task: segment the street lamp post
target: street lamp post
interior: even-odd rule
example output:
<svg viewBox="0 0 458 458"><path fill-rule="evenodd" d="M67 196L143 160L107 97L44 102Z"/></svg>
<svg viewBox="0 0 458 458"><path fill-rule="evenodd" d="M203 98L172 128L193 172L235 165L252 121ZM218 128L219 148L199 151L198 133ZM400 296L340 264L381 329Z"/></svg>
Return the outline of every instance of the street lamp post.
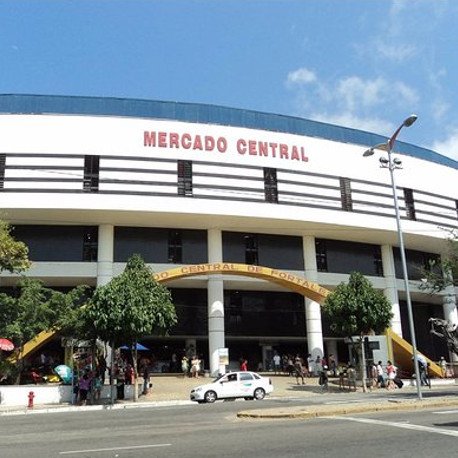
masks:
<svg viewBox="0 0 458 458"><path fill-rule="evenodd" d="M417 115L411 115L403 121L386 143L377 144L364 152L363 157L373 156L375 149L380 149L387 152L387 158L380 157L381 167L389 169L394 203L398 237L402 266L407 304L409 325L412 343L414 366L418 399L422 400L421 384L419 370L419 364L417 356L417 348L414 322L409 283L403 235L399 208L398 199L394 170L401 167L401 161L396 158L392 158L391 154L397 137L403 127L410 127L417 119Z"/></svg>

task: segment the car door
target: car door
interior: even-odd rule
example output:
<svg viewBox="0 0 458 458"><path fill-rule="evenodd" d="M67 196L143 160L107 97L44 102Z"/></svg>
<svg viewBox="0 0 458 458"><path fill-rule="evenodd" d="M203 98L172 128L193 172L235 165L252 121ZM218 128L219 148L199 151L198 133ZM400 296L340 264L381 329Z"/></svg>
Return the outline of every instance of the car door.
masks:
<svg viewBox="0 0 458 458"><path fill-rule="evenodd" d="M240 396L239 381L236 373L227 374L227 375L219 380L218 395L219 398L231 398Z"/></svg>
<svg viewBox="0 0 458 458"><path fill-rule="evenodd" d="M243 373L239 373L239 396L241 397L245 397L252 396L256 387L256 381L251 373L247 372L241 372Z"/></svg>

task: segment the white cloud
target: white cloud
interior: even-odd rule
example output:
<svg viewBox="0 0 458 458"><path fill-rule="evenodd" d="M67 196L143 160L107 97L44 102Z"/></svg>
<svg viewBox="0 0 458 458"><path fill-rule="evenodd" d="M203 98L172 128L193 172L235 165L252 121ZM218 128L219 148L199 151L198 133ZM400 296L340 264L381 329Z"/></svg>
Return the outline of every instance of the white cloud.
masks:
<svg viewBox="0 0 458 458"><path fill-rule="evenodd" d="M287 86L296 92L296 103L298 107L298 115L322 121L377 133L388 136L393 127L392 122L384 121L380 116L380 112L389 115L400 107L404 110L406 106L413 106L417 104L419 98L416 91L402 82L396 81L391 81L381 77L373 79L364 79L358 76L350 76L329 82L322 82L316 74L312 73L313 77L309 74L307 69L302 68L288 74L287 81ZM290 85L292 81L306 81L307 84Z"/></svg>
<svg viewBox="0 0 458 458"><path fill-rule="evenodd" d="M287 84L292 85L299 85L308 84L316 82L316 76L314 72L304 67L303 67L291 72L287 74Z"/></svg>
<svg viewBox="0 0 458 458"><path fill-rule="evenodd" d="M375 42L375 47L378 52L380 56L391 61L398 62L402 62L416 55L418 51L416 46L409 44L391 44L379 40Z"/></svg>
<svg viewBox="0 0 458 458"><path fill-rule="evenodd" d="M345 102L346 109L353 111L362 106L367 107L378 105L383 101L383 94L386 93L386 88L387 84L381 77L374 80L367 80L365 81L358 77L352 76L338 81L336 85L335 96Z"/></svg>
<svg viewBox="0 0 458 458"><path fill-rule="evenodd" d="M445 140L441 141L437 141L432 145L431 149L439 153L452 158L458 161L458 126L451 130L450 135Z"/></svg>
<svg viewBox="0 0 458 458"><path fill-rule="evenodd" d="M377 133L383 135L389 136L394 128L393 124L380 118L370 117L365 118L363 117L359 117L352 113L348 112L339 114L316 113L312 114L312 118L319 121L341 126L343 126L360 130Z"/></svg>

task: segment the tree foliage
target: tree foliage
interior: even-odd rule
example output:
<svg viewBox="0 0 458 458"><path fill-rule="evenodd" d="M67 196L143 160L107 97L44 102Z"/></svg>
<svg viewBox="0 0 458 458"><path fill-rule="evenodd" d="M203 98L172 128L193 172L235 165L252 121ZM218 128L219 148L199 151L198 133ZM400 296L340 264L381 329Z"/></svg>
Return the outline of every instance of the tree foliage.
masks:
<svg viewBox="0 0 458 458"><path fill-rule="evenodd" d="M100 339L117 344L125 343L132 344L145 335L165 333L177 320L175 309L168 289L155 281L151 270L139 255L134 255L128 261L124 272L111 280L108 284L97 288L88 307L84 308L82 312L86 320L93 323L97 334Z"/></svg>
<svg viewBox="0 0 458 458"><path fill-rule="evenodd" d="M449 286L458 286L458 231L451 231L447 241L446 255L439 259L430 261L427 269L422 269L422 277L426 280L420 284L420 288L434 292L438 292L442 291Z"/></svg>
<svg viewBox="0 0 458 458"><path fill-rule="evenodd" d="M391 311L391 305L388 300L381 291L376 290L368 280L360 272L352 272L349 279L348 284L344 283L339 284L335 290L328 295L323 305L323 312L329 317L331 330L337 334L346 337L367 335L373 333L378 334L384 331L389 325L393 315Z"/></svg>
<svg viewBox="0 0 458 458"><path fill-rule="evenodd" d="M78 307L81 303L84 296L85 286L80 286L67 293L60 292L43 286L42 282L32 279L24 278L19 282L17 294L11 296L0 292L0 334L4 337L11 339L18 348L42 331L58 328L63 321L69 309Z"/></svg>
<svg viewBox="0 0 458 458"><path fill-rule="evenodd" d="M0 272L7 271L11 273L19 273L28 269L31 264L28 258L28 248L23 242L15 240L11 233L11 228L9 224L4 221L0 220Z"/></svg>

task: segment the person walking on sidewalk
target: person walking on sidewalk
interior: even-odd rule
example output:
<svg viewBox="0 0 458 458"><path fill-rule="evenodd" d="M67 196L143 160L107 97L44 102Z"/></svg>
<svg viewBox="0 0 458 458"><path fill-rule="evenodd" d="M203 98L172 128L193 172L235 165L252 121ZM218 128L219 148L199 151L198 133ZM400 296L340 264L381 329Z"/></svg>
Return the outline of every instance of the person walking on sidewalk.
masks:
<svg viewBox="0 0 458 458"><path fill-rule="evenodd" d="M387 386L387 390L394 390L396 387L394 382L394 378L395 380L397 374L397 370L396 365L395 367L389 359L387 362L386 370L388 379Z"/></svg>
<svg viewBox="0 0 458 458"><path fill-rule="evenodd" d="M296 355L294 362L295 375L296 379L296 383L299 384L299 379L300 377L302 381L302 385L305 385L304 375L303 364L302 360L299 355Z"/></svg>

